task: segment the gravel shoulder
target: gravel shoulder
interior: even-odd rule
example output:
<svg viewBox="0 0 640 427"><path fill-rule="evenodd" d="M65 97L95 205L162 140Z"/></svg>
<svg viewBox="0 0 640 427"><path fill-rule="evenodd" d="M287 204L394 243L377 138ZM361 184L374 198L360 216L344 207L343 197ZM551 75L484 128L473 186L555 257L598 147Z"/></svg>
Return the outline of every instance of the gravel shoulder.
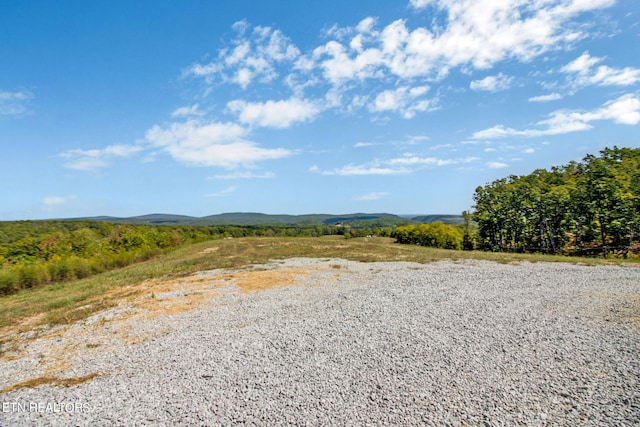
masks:
<svg viewBox="0 0 640 427"><path fill-rule="evenodd" d="M150 294L82 322L50 330L35 339L26 333L19 339L25 344L6 353L0 360L0 426L25 425L280 425L284 424L323 425L640 425L640 267L590 267L559 263L502 264L480 261L417 263L395 262L360 263L336 259L295 258L240 270L203 272L180 281L148 283Z"/></svg>

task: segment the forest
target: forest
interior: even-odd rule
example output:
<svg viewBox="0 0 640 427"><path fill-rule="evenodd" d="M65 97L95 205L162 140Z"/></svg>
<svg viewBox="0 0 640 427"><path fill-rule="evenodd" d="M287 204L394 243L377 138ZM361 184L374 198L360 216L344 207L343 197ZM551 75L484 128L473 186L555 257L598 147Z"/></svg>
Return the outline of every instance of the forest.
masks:
<svg viewBox="0 0 640 427"><path fill-rule="evenodd" d="M538 169L527 175L506 177L476 188L473 198L475 204L472 211L462 213L463 223L447 224L438 221L418 223L392 216L347 216L324 223L305 224L201 225L176 224L172 225L138 224L92 220L57 220L0 222L0 295L13 293L23 289L79 279L155 257L186 244L215 239L254 236L279 237L341 235L346 238L375 236L394 237L398 243L457 250L473 250L544 253L583 256L608 256L640 258L640 149L615 148L602 150L599 156L588 155L578 162L546 169Z"/></svg>
<svg viewBox="0 0 640 427"><path fill-rule="evenodd" d="M356 220L339 224L324 224L296 225L272 224L201 226L191 225L150 225L115 223L91 220L57 220L0 222L0 295L14 293L19 290L79 279L152 258L184 245L208 240L254 236L273 237L315 237L325 235L342 235L347 238L371 235L390 236L392 228L386 219Z"/></svg>
<svg viewBox="0 0 640 427"><path fill-rule="evenodd" d="M614 147L602 149L599 156L588 155L578 162L573 161L563 166L554 167L550 170L538 169L527 175L506 177L476 188L473 198L475 202L472 218L478 227L475 243L478 249L494 251L531 252L571 255L637 256L640 251L639 243L640 219L640 149Z"/></svg>

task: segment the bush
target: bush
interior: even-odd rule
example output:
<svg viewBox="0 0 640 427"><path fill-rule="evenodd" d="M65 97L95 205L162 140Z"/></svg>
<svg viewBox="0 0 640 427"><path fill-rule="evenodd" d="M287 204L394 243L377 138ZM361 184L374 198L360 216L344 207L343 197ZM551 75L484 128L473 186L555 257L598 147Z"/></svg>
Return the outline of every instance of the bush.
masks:
<svg viewBox="0 0 640 427"><path fill-rule="evenodd" d="M462 249L463 239L463 233L459 228L438 222L432 223L424 223L416 225L409 225L397 227L392 236L398 243L409 244L416 244L422 246L446 249L454 249L458 250Z"/></svg>
<svg viewBox="0 0 640 427"><path fill-rule="evenodd" d="M7 295L16 292L19 288L19 278L16 272L7 270L0 270L0 295Z"/></svg>

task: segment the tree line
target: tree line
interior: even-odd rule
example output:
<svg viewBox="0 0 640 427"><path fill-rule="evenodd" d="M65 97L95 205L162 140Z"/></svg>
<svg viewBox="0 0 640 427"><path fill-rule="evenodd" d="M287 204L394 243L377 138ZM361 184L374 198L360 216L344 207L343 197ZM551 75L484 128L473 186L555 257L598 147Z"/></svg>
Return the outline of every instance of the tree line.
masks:
<svg viewBox="0 0 640 427"><path fill-rule="evenodd" d="M407 244L413 244L422 246L439 248L444 249L453 249L458 250L462 249L465 241L465 232L461 227L452 225L445 224L439 221L431 223L411 224L396 227L392 234L398 243Z"/></svg>
<svg viewBox="0 0 640 427"><path fill-rule="evenodd" d="M389 236L392 228L381 227L376 223L288 225L277 224L201 226L177 225L137 225L86 220L78 221L66 220L46 221L22 221L0 222L0 295L13 293L21 289L41 286L83 278L137 262L147 260L186 244L216 239L257 236L268 237L316 237L324 235L343 235L348 238L368 235Z"/></svg>
<svg viewBox="0 0 640 427"><path fill-rule="evenodd" d="M599 156L588 155L579 162L572 161L563 166L536 170L530 174L522 176L513 175L476 188L473 198L475 202L474 211L471 215L479 228L475 243L479 249L497 251L536 252L573 255L620 254L626 256L639 253L640 209L640 149L613 147L602 150Z"/></svg>

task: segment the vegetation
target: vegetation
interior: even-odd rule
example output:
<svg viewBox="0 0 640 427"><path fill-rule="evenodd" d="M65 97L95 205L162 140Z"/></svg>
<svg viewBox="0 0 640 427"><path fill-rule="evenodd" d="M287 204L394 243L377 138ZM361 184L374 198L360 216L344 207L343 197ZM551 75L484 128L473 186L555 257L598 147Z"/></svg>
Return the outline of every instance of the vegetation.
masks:
<svg viewBox="0 0 640 427"><path fill-rule="evenodd" d="M413 245L397 245L392 238L361 238L345 239L341 236L325 236L321 237L253 237L216 240L185 245L173 251L164 253L152 259L78 280L22 290L13 294L0 297L0 342L9 335L43 324L63 324L86 318L94 313L116 305L122 299L148 294L151 288L141 285L151 279L169 279L182 277L195 272L221 268L238 268L246 265L263 263L270 260L294 257L341 258L364 262L381 261L410 261L423 263L447 259L455 260L476 259L504 262L530 261L565 262L569 261L592 264L611 263L613 260L576 258L537 254L526 254L444 250Z"/></svg>
<svg viewBox="0 0 640 427"><path fill-rule="evenodd" d="M149 259L186 244L216 239L256 236L277 237L314 237L332 234L348 237L375 236L390 236L392 228L388 218L359 218L347 217L345 222L328 225L319 224L302 226L276 224L272 225L261 224L240 226L183 226L118 224L96 221L32 221L0 222L0 295L13 293L19 290L80 279Z"/></svg>
<svg viewBox="0 0 640 427"><path fill-rule="evenodd" d="M425 223L413 225L398 226L392 234L396 239L398 243L411 244L416 244L422 246L445 249L454 249L458 250L462 249L464 233L461 228L439 222Z"/></svg>
<svg viewBox="0 0 640 427"><path fill-rule="evenodd" d="M407 219L395 215L382 213L366 214L360 213L344 215L317 214L301 215L272 215L260 213L244 212L236 212L212 215L199 218L181 215L159 214L152 214L125 218L105 217L82 218L79 220L86 220L101 221L115 223L161 225L190 225L207 226L220 225L224 226L233 225L245 226L251 225L288 226L298 226L303 227L315 225L327 225L348 223L360 228L361 222L373 220L380 220L387 225L393 226L407 222ZM433 222L428 219L423 222ZM437 216L443 218L448 216Z"/></svg>
<svg viewBox="0 0 640 427"><path fill-rule="evenodd" d="M483 259L505 262L523 260L568 261L567 258L538 254L581 255L608 254L640 259L640 149L615 148L602 150L599 157L588 155L581 161L548 170L540 169L528 175L503 178L476 189L474 212L465 212L452 224L437 222L415 224L409 220L387 214L315 215L295 217L300 223L287 223L293 216L282 216L274 224L274 217L255 214L228 214L240 221L259 221L243 225L185 225L190 217L151 215L136 218L136 224L101 220L33 221L0 222L0 331L17 320L34 319L41 323L71 322L113 305L121 296L136 294L136 286L151 278L181 276L197 271L218 268L233 268L291 256L338 257L360 261L397 260L423 262L441 259ZM593 259L575 258L576 262L590 263L605 262ZM414 245L394 245L392 238L399 243Z"/></svg>
<svg viewBox="0 0 640 427"><path fill-rule="evenodd" d="M69 221L26 221L0 224L0 294L9 294L17 290L73 280L86 277L109 270L152 258L167 250L177 247L187 242L201 241L209 236L197 229L186 227L168 229L148 226L117 225L83 221L79 222Z"/></svg>
<svg viewBox="0 0 640 427"><path fill-rule="evenodd" d="M637 256L639 251L640 217L640 149L615 148L600 151L600 156L588 155L580 162L571 162L565 166L553 167L550 172L541 168L526 176L510 176L477 188L474 195L475 207L473 219L478 225L478 248L494 251L535 252L574 255L612 254Z"/></svg>

